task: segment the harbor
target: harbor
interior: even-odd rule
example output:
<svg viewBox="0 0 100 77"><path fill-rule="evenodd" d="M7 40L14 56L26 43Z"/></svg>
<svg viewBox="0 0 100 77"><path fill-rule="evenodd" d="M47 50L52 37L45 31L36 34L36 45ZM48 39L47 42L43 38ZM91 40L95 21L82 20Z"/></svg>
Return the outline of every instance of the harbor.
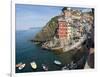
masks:
<svg viewBox="0 0 100 77"><path fill-rule="evenodd" d="M16 73L20 73L37 72L56 71L70 70L74 70L90 68L90 69L94 68L94 28L94 9L92 8L87 8L69 7L60 7L60 10L56 10L60 13L59 14L52 16L51 15L47 22L46 19L44 24L43 22L43 26L39 27L37 27L39 23L34 24L37 26L35 27L30 26L28 29L24 28L24 30L16 30L16 44L15 42L16 50L15 67ZM35 23L32 19L32 23ZM33 13L31 14L34 14L34 10ZM39 18L39 15L38 17L35 18ZM50 8L49 6L48 9ZM43 6L42 8L44 8ZM38 9L40 9L39 7ZM37 9L36 11L38 11ZM46 12L48 11L44 11ZM42 13L44 14L44 12ZM42 21L41 19L40 21ZM48 13L45 13L46 14Z"/></svg>
<svg viewBox="0 0 100 77"><path fill-rule="evenodd" d="M37 29L39 28L35 29L37 28L29 30L24 31L20 31L16 32L17 38L16 40L18 40L16 44L17 46L18 44L16 52L16 66L15 64L16 69L16 73L32 72L46 71L43 69L45 64L47 68L48 66L48 71L52 71L59 70L62 68L58 66L53 63L55 59L56 60L60 60L60 58L52 52L49 52L51 51L41 49L41 47L39 46L34 45L29 39L32 39L34 35L32 34L35 33L36 33L41 30L41 28ZM36 62L37 68L35 69L32 68L31 64L33 61ZM17 68L21 65L24 64L26 65L20 70ZM33 66L35 65L33 64L32 64ZM25 39L22 38L24 37ZM21 42L18 42L19 41Z"/></svg>
<svg viewBox="0 0 100 77"><path fill-rule="evenodd" d="M36 30L32 29L34 30L25 31L17 32L17 35L19 36L16 36L21 38L16 40L21 40L22 37L22 39L21 44L17 42L17 45L20 44L20 47L16 49L18 50L16 53L16 57L17 55L16 60L16 72L19 73L26 72L30 72L45 71L50 71L61 70L65 67L64 66L71 63L72 59L71 60L72 56L76 53L75 50L73 54L73 51L71 54L71 52L69 53L67 52L63 54L58 55L54 54L55 53L50 51L46 50L40 48L42 47L36 46L31 42L27 40L29 40L30 37L30 39L34 36L33 33L33 32L40 31L40 29L34 29ZM20 66L22 65L21 69L22 68L20 71L18 67ZM81 54L85 55L83 53L79 53L81 56ZM33 69L32 66L36 68L37 69ZM32 61L34 63L31 65ZM23 38L23 37L25 37L24 41ZM36 64L34 64L35 61ZM21 36L22 35L24 36ZM26 48L27 47L29 48Z"/></svg>

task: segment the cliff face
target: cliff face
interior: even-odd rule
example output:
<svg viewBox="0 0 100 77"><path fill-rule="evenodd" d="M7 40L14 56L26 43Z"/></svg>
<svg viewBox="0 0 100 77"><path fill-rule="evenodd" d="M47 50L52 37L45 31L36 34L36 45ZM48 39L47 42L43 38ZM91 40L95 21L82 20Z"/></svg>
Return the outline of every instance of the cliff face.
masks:
<svg viewBox="0 0 100 77"><path fill-rule="evenodd" d="M36 34L36 35L32 41L35 43L40 44L41 43L52 39L58 26L57 21L57 20L59 16L56 16L54 17L44 26L40 32Z"/></svg>

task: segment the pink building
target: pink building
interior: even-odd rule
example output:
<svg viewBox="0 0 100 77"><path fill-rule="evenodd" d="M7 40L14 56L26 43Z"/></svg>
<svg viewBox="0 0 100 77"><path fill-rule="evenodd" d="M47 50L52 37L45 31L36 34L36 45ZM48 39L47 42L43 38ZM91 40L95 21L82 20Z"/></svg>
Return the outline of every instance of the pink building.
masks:
<svg viewBox="0 0 100 77"><path fill-rule="evenodd" d="M58 23L59 27L58 25L58 31L57 29L58 36L59 38L63 38L67 37L68 31L67 33L67 29L66 22L64 21L59 21Z"/></svg>

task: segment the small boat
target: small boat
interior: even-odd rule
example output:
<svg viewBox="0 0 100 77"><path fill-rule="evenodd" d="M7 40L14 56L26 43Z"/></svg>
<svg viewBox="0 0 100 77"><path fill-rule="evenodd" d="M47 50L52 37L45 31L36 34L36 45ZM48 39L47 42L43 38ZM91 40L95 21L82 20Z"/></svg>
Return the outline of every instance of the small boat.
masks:
<svg viewBox="0 0 100 77"><path fill-rule="evenodd" d="M22 62L21 62L17 64L16 65L17 68L22 65Z"/></svg>
<svg viewBox="0 0 100 77"><path fill-rule="evenodd" d="M77 64L72 61L70 64L70 69L76 69L77 68Z"/></svg>
<svg viewBox="0 0 100 77"><path fill-rule="evenodd" d="M54 64L61 65L62 63L60 61L56 60L54 60Z"/></svg>
<svg viewBox="0 0 100 77"><path fill-rule="evenodd" d="M42 66L43 70L48 71L48 66L44 64L42 64Z"/></svg>
<svg viewBox="0 0 100 77"><path fill-rule="evenodd" d="M38 68L37 67L37 65L35 61L34 61L30 63L31 67L34 69Z"/></svg>
<svg viewBox="0 0 100 77"><path fill-rule="evenodd" d="M22 70L25 66L27 64L22 64L17 68L20 70Z"/></svg>
<svg viewBox="0 0 100 77"><path fill-rule="evenodd" d="M66 66L62 67L62 70L65 70L70 69Z"/></svg>

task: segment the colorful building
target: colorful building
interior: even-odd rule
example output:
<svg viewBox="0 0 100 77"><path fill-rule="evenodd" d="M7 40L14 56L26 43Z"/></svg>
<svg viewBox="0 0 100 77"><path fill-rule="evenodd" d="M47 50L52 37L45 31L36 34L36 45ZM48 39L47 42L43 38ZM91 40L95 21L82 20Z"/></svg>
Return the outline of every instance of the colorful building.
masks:
<svg viewBox="0 0 100 77"><path fill-rule="evenodd" d="M61 47L64 47L66 44L67 46L67 44L69 41L71 34L71 28L67 22L64 20L66 19L60 18L58 20L58 25L57 34L60 41Z"/></svg>
<svg viewBox="0 0 100 77"><path fill-rule="evenodd" d="M67 26L65 22L66 21L59 21L58 23L59 27L58 25L58 31L57 29L58 36L59 38L63 38L67 37Z"/></svg>

